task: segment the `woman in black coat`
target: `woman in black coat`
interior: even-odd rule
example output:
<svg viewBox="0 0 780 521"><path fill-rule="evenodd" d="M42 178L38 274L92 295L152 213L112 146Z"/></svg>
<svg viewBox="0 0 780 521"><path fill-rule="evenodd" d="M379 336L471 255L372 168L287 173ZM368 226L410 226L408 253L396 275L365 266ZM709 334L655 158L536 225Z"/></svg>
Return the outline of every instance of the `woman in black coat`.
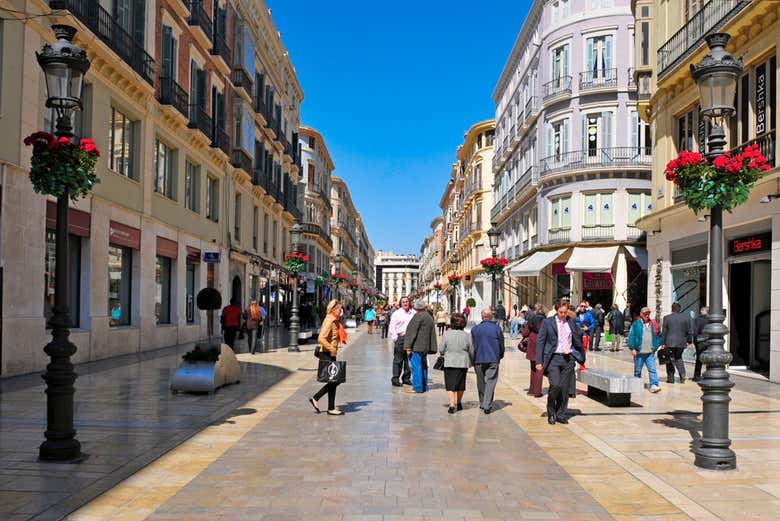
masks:
<svg viewBox="0 0 780 521"><path fill-rule="evenodd" d="M620 310L617 304L613 304L611 309L606 319L609 323L610 331L612 338L612 344L609 351L619 351L621 348L622 337L625 331L624 324L624 315Z"/></svg>

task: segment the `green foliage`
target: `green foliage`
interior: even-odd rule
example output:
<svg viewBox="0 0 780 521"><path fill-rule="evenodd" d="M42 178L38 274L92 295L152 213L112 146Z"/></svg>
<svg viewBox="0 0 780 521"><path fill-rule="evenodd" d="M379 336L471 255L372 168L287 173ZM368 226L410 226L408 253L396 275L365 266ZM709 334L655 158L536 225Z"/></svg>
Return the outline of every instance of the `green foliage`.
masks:
<svg viewBox="0 0 780 521"><path fill-rule="evenodd" d="M474 298L470 297L466 300L466 304L468 307L472 307L476 306L476 301Z"/></svg>
<svg viewBox="0 0 780 521"><path fill-rule="evenodd" d="M91 139L82 139L77 146L65 137L57 139L45 132L36 132L24 140L25 145L33 145L33 150L29 177L36 193L58 197L67 192L72 200L76 200L87 195L95 184L100 182L94 170L99 154Z"/></svg>

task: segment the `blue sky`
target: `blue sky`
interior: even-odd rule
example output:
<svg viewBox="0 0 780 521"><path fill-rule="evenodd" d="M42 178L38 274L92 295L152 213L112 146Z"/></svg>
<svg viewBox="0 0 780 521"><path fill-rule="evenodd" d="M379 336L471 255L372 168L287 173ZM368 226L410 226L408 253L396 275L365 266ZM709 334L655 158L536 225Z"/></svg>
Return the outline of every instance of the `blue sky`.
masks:
<svg viewBox="0 0 780 521"><path fill-rule="evenodd" d="M301 122L322 132L336 167L334 174L346 181L374 248L417 254L433 217L440 213L438 204L454 159L455 150L471 124L495 116L491 95L532 0L489 0L484 2L457 0L376 1L334 0L266 0L304 91Z"/></svg>

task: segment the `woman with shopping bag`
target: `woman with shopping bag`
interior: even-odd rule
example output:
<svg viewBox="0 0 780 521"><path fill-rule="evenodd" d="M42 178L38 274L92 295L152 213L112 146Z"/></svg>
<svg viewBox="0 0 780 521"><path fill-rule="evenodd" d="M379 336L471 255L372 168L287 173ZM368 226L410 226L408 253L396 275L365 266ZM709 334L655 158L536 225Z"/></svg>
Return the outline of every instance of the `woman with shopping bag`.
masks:
<svg viewBox="0 0 780 521"><path fill-rule="evenodd" d="M347 343L347 335L341 322L342 304L335 300L331 300L327 306L326 313L318 337L318 344L314 354L319 358L318 375L318 381L324 382L323 387L308 401L317 413L321 412L317 403L326 393L328 396L328 405L327 414L332 415L342 415L342 411L335 407L336 387L345 380L345 362L337 362L338 345Z"/></svg>

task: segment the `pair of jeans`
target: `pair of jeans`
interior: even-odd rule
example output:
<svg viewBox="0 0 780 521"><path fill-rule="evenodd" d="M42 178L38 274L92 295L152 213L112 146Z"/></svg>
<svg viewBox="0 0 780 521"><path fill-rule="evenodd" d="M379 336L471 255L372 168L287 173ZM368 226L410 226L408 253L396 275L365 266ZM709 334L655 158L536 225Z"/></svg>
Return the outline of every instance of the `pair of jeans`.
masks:
<svg viewBox="0 0 780 521"><path fill-rule="evenodd" d="M667 378L669 380L674 381L675 367L681 378L686 378L686 372L683 357L683 353L686 348L682 347L672 347L674 348L669 348L672 354L672 360L666 364Z"/></svg>
<svg viewBox="0 0 780 521"><path fill-rule="evenodd" d="M258 334L258 328L247 328L247 335L248 351L253 354L255 353L256 349L256 343L259 339Z"/></svg>
<svg viewBox="0 0 780 521"><path fill-rule="evenodd" d="M408 358L404 349L404 336L400 335L394 343L393 370L392 382L398 382L400 376L403 383L411 383L411 373L408 362Z"/></svg>
<svg viewBox="0 0 780 521"><path fill-rule="evenodd" d="M510 338L516 338L519 334L519 321L515 319L514 319L510 321Z"/></svg>
<svg viewBox="0 0 780 521"><path fill-rule="evenodd" d="M647 367L649 375L649 381L651 386L658 386L659 381L656 369L655 353L637 353L634 359L634 376L641 379L643 366Z"/></svg>
<svg viewBox="0 0 780 521"><path fill-rule="evenodd" d="M571 354L555 353L547 366L547 373L549 384L547 403L547 411L548 417L566 417L571 383L575 368L575 360Z"/></svg>

